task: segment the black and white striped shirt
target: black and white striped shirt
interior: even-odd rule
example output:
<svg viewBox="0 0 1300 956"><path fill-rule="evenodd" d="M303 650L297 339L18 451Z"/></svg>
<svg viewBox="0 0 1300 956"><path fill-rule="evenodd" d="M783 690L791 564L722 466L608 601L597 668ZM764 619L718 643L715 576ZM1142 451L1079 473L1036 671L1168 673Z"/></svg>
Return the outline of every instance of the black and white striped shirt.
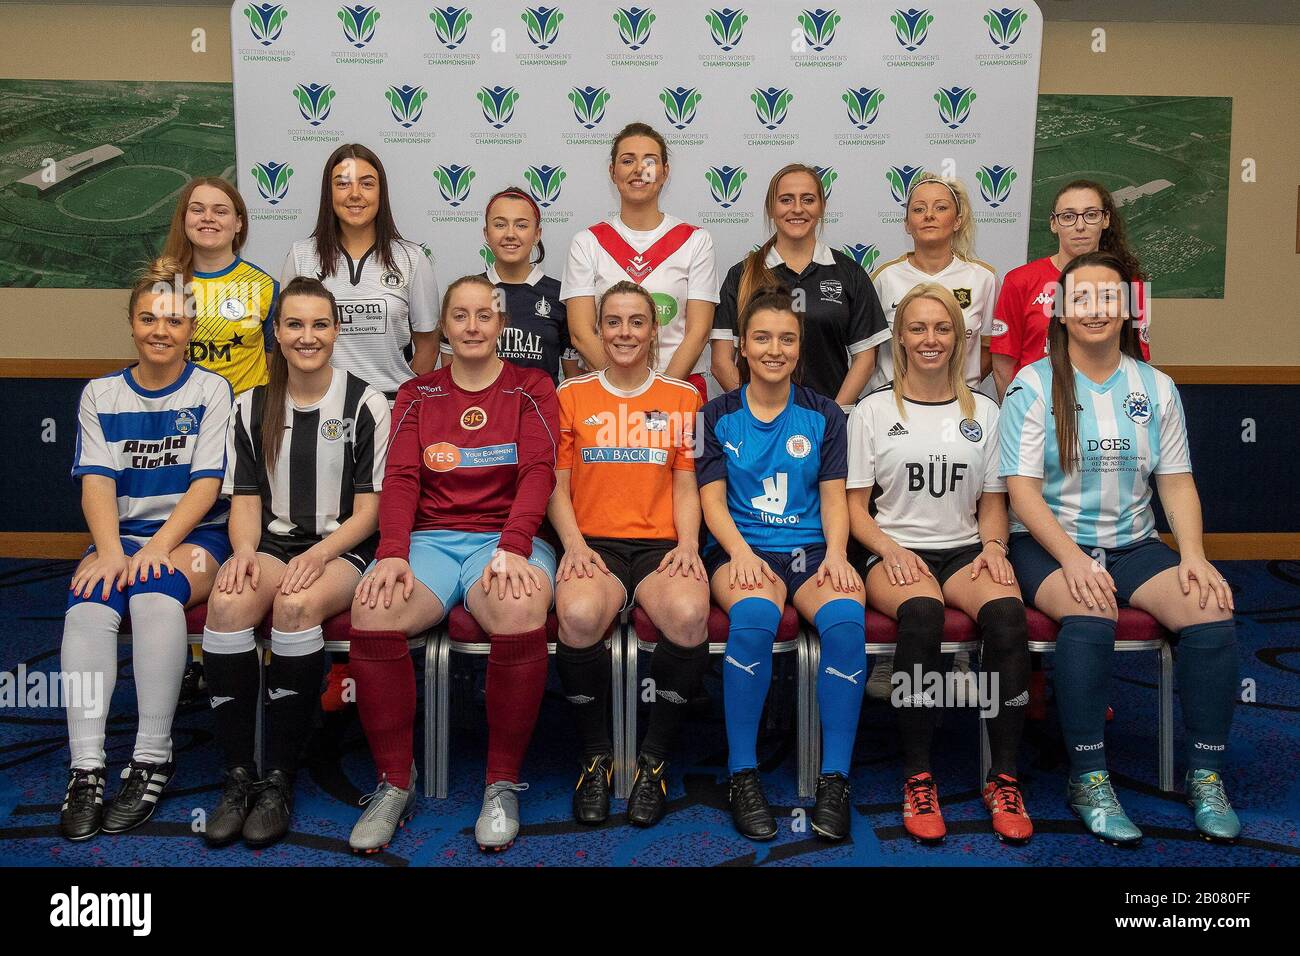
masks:
<svg viewBox="0 0 1300 956"><path fill-rule="evenodd" d="M319 540L334 531L352 515L354 494L380 492L386 461L390 428L390 410L385 396L353 374L335 369L329 389L318 403L299 408L286 396L285 429L273 476L267 476L261 448L261 431L267 386L255 387L237 397L227 440L228 464L223 486L224 495L260 495L263 530L268 533Z"/></svg>

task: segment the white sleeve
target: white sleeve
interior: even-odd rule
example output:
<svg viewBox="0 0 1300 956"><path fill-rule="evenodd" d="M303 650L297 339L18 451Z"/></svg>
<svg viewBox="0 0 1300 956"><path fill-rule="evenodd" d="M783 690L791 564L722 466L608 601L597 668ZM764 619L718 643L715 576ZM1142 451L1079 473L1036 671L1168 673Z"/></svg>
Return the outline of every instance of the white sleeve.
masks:
<svg viewBox="0 0 1300 956"><path fill-rule="evenodd" d="M296 259L295 248L291 246L282 268L280 280L280 289L281 293L291 280L300 274L298 268Z"/></svg>
<svg viewBox="0 0 1300 956"><path fill-rule="evenodd" d="M1007 391L999 416L1000 475L1004 477L1021 476L1040 479L1044 477L1045 445L1045 421L1047 402L1038 390L1027 383L1027 377L1033 373L1027 367L1018 374ZM1055 443L1052 450L1056 453Z"/></svg>
<svg viewBox="0 0 1300 956"><path fill-rule="evenodd" d="M561 284L560 299L566 301L572 298L596 295L596 276L595 257L596 253L592 246L594 239L587 229L575 235L570 245L569 252Z"/></svg>
<svg viewBox="0 0 1300 956"><path fill-rule="evenodd" d="M88 474L96 474L117 480L117 464L104 436L97 409L97 404L94 391L96 383L92 380L83 389L79 403L78 428L72 475L78 477Z"/></svg>
<svg viewBox="0 0 1300 956"><path fill-rule="evenodd" d="M875 485L873 419L867 401L861 401L854 408L849 417L848 426L848 476L845 488L863 488Z"/></svg>
<svg viewBox="0 0 1300 956"><path fill-rule="evenodd" d="M233 401L231 386L225 379L214 373L209 373L214 380L206 384L205 406L190 467L190 482L207 476L225 480L228 432Z"/></svg>
<svg viewBox="0 0 1300 956"><path fill-rule="evenodd" d="M1161 389L1160 398L1160 418L1159 459L1154 474L1188 473L1192 472L1186 429L1184 410L1178 390L1171 380L1162 380L1159 384Z"/></svg>
<svg viewBox="0 0 1300 956"><path fill-rule="evenodd" d="M983 307L979 315L980 328L979 333L980 337L992 336L993 311L997 296L998 282L996 274L991 274L988 283L988 293L983 302Z"/></svg>
<svg viewBox="0 0 1300 956"><path fill-rule="evenodd" d="M696 232L696 245L691 257L689 268L687 299L707 301L716 304L720 301L719 291L720 285L717 272L713 241L707 230L700 228Z"/></svg>
<svg viewBox="0 0 1300 956"><path fill-rule="evenodd" d="M429 332L437 329L439 317L439 293L430 257L425 254L423 246L413 244L415 248L408 302L409 319L412 332Z"/></svg>
<svg viewBox="0 0 1300 956"><path fill-rule="evenodd" d="M984 480L982 491L1003 493L1007 490L1005 479L999 475L1000 456L999 435L999 409L990 399L986 428L987 433L984 440Z"/></svg>

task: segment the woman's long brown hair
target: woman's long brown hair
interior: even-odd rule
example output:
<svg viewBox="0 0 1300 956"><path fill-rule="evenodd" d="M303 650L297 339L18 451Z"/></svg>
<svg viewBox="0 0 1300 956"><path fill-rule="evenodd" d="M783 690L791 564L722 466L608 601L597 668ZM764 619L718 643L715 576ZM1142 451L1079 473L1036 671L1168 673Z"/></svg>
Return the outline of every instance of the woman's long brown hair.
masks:
<svg viewBox="0 0 1300 956"><path fill-rule="evenodd" d="M743 311L750 298L761 289L781 286L780 281L766 264L766 258L776 242L777 235L773 226L772 213L781 179L791 173L805 173L811 176L824 214L826 202L824 186L820 176L813 167L799 163L791 163L779 169L770 180L764 203L765 222L774 229L768 239L757 249L746 256L737 292L737 312Z"/></svg>
<svg viewBox="0 0 1300 956"><path fill-rule="evenodd" d="M1053 315L1049 323L1048 338L1049 358L1052 370L1052 406L1057 436L1059 465L1064 474L1071 474L1080 455L1078 431L1078 408L1073 367L1070 359L1068 331L1064 322L1066 278L1074 272L1084 267L1100 267L1112 270L1120 277L1123 292L1121 306L1125 317L1131 316L1130 302L1134 299L1133 284L1135 277L1124 260L1113 253L1099 250L1076 257L1062 271L1058 279ZM1120 347L1122 354L1143 362L1138 330L1134 322L1125 320L1122 324Z"/></svg>
<svg viewBox="0 0 1300 956"><path fill-rule="evenodd" d="M1058 189L1052 203L1053 212L1061 196L1067 191L1084 189L1096 192L1101 200L1103 210L1109 217L1109 224L1103 231L1099 239L1099 252L1108 252L1124 263L1132 281L1146 281L1150 277L1142 271L1137 255L1129 247L1124 224L1111 194L1105 186L1098 182L1086 179L1078 179L1067 183Z"/></svg>
<svg viewBox="0 0 1300 956"><path fill-rule="evenodd" d="M273 476L285 425L285 412L288 384L288 362L276 340L268 358L269 381L266 390L260 432L261 453L268 479ZM278 329L283 315L285 302L292 296L305 296L323 299L329 302L334 324L339 324L339 314L335 298L321 281L313 277L297 276L281 290L274 318L274 324Z"/></svg>
<svg viewBox="0 0 1300 956"><path fill-rule="evenodd" d="M347 159L365 161L375 168L379 177L379 208L374 222L376 251L384 267L396 271L402 271L394 260L392 247L394 243L402 238L396 226L389 197L387 175L377 155L365 145L353 143L338 146L326 161L323 169L317 222L311 236L314 240L323 278L329 278L334 274L339 256L343 252L339 219L333 208L332 180L334 167Z"/></svg>
<svg viewBox="0 0 1300 956"><path fill-rule="evenodd" d="M212 176L194 178L187 183L178 198L160 258L171 259L179 264L182 272L187 279L192 278L193 246L185 230L185 217L194 191L200 186L208 186L224 191L234 211L241 221L241 226L232 240L232 253L237 256L246 241L248 233L248 216L245 202L237 189L223 178Z"/></svg>
<svg viewBox="0 0 1300 956"><path fill-rule="evenodd" d="M743 348L749 323L754 315L762 311L788 312L796 318L800 342L800 355L791 377L796 383L801 382L804 359L804 334L805 328L804 315L794 309L793 300L789 292L781 285L757 289L744 307L740 310L738 318L738 334L742 348L738 350L737 365L740 383L745 384L750 382L751 374L748 362L743 353Z"/></svg>

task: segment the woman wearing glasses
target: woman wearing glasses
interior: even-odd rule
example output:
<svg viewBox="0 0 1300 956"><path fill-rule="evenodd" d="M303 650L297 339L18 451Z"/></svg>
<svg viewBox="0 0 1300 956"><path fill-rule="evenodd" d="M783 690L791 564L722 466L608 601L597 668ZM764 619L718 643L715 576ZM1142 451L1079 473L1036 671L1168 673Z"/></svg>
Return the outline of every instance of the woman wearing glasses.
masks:
<svg viewBox="0 0 1300 956"><path fill-rule="evenodd" d="M1066 265L1078 256L1099 250L1113 254L1123 262L1134 279L1133 314L1138 326L1143 360L1149 360L1148 318L1142 284L1148 279L1128 245L1122 221L1110 192L1100 183L1082 179L1067 183L1057 192L1049 222L1051 232L1058 237L1058 252L1009 271L1005 278L994 309L990 346L999 401L1019 370L1047 355L1047 330L1052 316L1058 277Z"/></svg>

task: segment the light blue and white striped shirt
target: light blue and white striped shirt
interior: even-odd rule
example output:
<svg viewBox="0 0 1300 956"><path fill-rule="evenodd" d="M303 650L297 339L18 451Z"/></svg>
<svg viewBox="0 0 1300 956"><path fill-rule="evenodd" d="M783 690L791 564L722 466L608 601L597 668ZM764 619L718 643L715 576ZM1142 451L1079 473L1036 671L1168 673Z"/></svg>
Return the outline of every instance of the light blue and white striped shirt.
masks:
<svg viewBox="0 0 1300 956"><path fill-rule="evenodd" d="M1191 473L1191 468L1182 402L1171 378L1147 364L1122 355L1118 369L1101 385L1074 371L1080 448L1075 470L1067 475L1060 468L1056 427L1052 409L1052 368L1048 357L1023 368L1007 390L1000 418L1000 475L1042 478L1042 496L1067 534L1083 547L1122 548L1156 535L1150 478L1154 474ZM1012 532L1027 530L1012 514Z"/></svg>

